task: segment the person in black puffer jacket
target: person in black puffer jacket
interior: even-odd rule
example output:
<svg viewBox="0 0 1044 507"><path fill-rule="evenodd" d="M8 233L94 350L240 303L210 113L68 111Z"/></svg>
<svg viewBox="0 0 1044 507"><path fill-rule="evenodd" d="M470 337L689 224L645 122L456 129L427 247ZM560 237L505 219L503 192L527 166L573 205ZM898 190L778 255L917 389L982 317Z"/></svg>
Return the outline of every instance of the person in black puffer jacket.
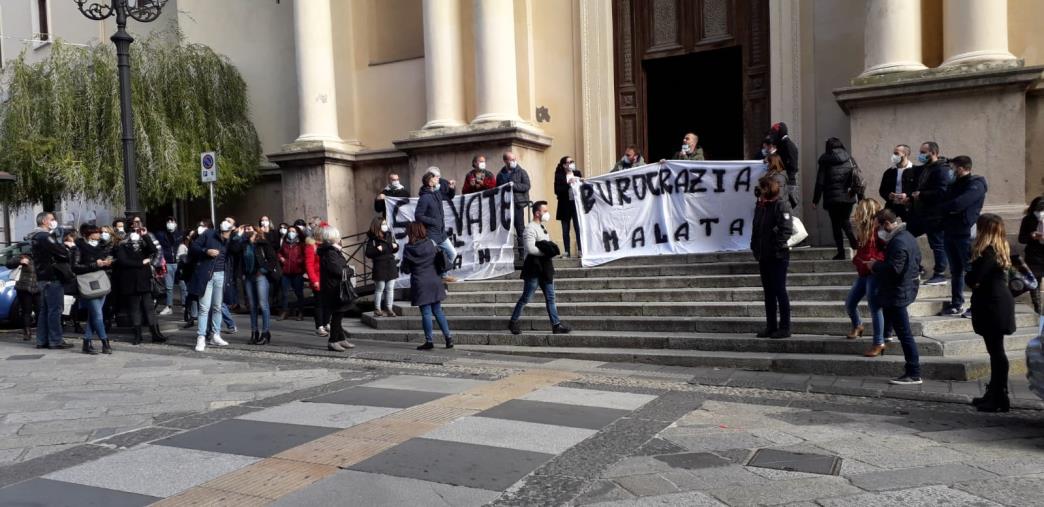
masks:
<svg viewBox="0 0 1044 507"><path fill-rule="evenodd" d="M16 303L20 312L23 330L23 340L28 341L32 338L33 318L34 313L39 314L37 310L40 306L39 297L39 290L35 270L31 256L27 254L21 254L7 259L6 267L11 270L15 270L21 267L20 274L15 282L16 296Z"/></svg>
<svg viewBox="0 0 1044 507"><path fill-rule="evenodd" d="M765 300L766 318L766 329L756 336L763 338L787 338L791 336L790 323L790 304L786 286L786 278L790 255L788 242L793 233L792 219L789 204L783 197L781 185L777 179L763 176L759 181L760 196L758 199L752 226L751 249L755 258L758 262ZM777 322L777 306L779 313L779 321Z"/></svg>
<svg viewBox="0 0 1044 507"><path fill-rule="evenodd" d="M320 279L322 280L319 299L325 313L330 319L328 345L328 350L342 352L355 347L347 339L347 335L342 326L342 319L353 303L344 301L340 298L340 288L343 272L347 264L347 260L342 252L340 231L335 227L327 225L318 229L318 238L320 245L317 249L316 254L319 260Z"/></svg>
<svg viewBox="0 0 1044 507"><path fill-rule="evenodd" d="M1040 224L1044 221L1044 195L1034 198L1026 210L1020 226L1018 241L1025 246L1023 259L1039 282L1044 274L1044 233ZM1034 290L1030 292L1035 312L1041 314L1042 310L1040 290Z"/></svg>
<svg viewBox="0 0 1044 507"><path fill-rule="evenodd" d="M825 152L819 157L816 183L814 188L813 207L817 207L821 199L830 217L834 241L837 251L834 260L840 260L845 258L843 239L847 237L849 244L854 251L858 246L852 227L850 217L856 200L863 198L853 192L853 177L856 165L840 139L831 137L826 142Z"/></svg>
<svg viewBox="0 0 1044 507"><path fill-rule="evenodd" d="M153 303L153 265L159 253L153 242L148 240L145 229L133 229L115 250L115 269L120 272L116 291L122 295L128 307L128 312L131 317L134 336L132 343L136 345L142 343L142 323L148 324L153 342L160 343L167 341L160 332Z"/></svg>
<svg viewBox="0 0 1044 507"><path fill-rule="evenodd" d="M380 317L387 316L396 317L394 310L394 293L396 280L399 276L398 263L395 256L400 248L383 216L377 216L372 220L365 249L366 257L372 259L373 271L371 276L375 286L374 297L374 317Z"/></svg>

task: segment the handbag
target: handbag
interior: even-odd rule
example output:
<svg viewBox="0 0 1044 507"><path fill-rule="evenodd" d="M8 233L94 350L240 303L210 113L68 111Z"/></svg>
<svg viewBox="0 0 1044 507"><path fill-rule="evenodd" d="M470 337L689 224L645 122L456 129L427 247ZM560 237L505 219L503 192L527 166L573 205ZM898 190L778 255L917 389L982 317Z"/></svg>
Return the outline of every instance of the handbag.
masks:
<svg viewBox="0 0 1044 507"><path fill-rule="evenodd" d="M166 290L165 281L157 275L157 271L153 267L150 279L151 281L151 292L154 298L163 298L166 294Z"/></svg>
<svg viewBox="0 0 1044 507"><path fill-rule="evenodd" d="M787 246L791 248L805 240L808 236L808 233L802 221L797 217L791 215L793 233L787 242Z"/></svg>
<svg viewBox="0 0 1044 507"><path fill-rule="evenodd" d="M357 294L355 288L356 276L354 268L347 261L343 269L342 267L341 278L339 285L339 299L342 304L349 304L353 302L357 299Z"/></svg>
<svg viewBox="0 0 1044 507"><path fill-rule="evenodd" d="M435 245L436 252L435 254L434 265L436 272L440 274L445 273L449 271L448 267L449 263L444 252L432 240L432 244Z"/></svg>
<svg viewBox="0 0 1044 507"><path fill-rule="evenodd" d="M80 296L84 299L94 299L106 296L111 292L111 283L108 277L104 271L99 270L82 274L76 276L76 283Z"/></svg>
<svg viewBox="0 0 1044 507"><path fill-rule="evenodd" d="M1017 297L1025 293L1038 288L1039 282L1025 263L1018 254L1011 256L1012 266L1008 269L1007 278L1008 287L1011 292L1013 297Z"/></svg>

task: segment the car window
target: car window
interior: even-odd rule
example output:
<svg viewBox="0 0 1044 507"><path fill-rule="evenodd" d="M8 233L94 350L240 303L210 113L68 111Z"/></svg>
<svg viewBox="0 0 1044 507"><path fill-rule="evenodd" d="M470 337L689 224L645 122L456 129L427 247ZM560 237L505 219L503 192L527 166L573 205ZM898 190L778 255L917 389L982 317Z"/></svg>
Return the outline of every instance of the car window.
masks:
<svg viewBox="0 0 1044 507"><path fill-rule="evenodd" d="M31 247L29 243L25 242L15 244L0 248L0 267L4 267L7 261L12 257L30 253Z"/></svg>

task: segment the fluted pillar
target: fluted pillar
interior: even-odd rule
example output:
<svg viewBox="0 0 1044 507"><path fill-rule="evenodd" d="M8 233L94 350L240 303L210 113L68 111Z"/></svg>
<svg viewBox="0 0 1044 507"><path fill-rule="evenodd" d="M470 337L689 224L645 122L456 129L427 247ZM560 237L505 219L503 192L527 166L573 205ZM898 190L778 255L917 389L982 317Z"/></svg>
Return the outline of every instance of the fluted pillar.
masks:
<svg viewBox="0 0 1044 507"><path fill-rule="evenodd" d="M423 0L423 17L427 114L427 123L422 127L426 129L464 125L463 86L461 73L460 14L460 0Z"/></svg>
<svg viewBox="0 0 1044 507"><path fill-rule="evenodd" d="M476 116L472 123L503 121L519 121L514 20L514 4L512 0L474 0L475 40L475 54Z"/></svg>
<svg viewBox="0 0 1044 507"><path fill-rule="evenodd" d="M922 62L921 23L921 2L917 0L867 0L866 6L865 53L865 69L862 76L866 76L896 72L924 70L925 66Z"/></svg>
<svg viewBox="0 0 1044 507"><path fill-rule="evenodd" d="M321 141L342 143L338 130L330 0L304 0L294 2L294 29L299 108L300 134L297 141Z"/></svg>
<svg viewBox="0 0 1044 507"><path fill-rule="evenodd" d="M944 61L942 66L947 66L976 63L1011 60L1016 58L1008 51L1007 0L943 0Z"/></svg>

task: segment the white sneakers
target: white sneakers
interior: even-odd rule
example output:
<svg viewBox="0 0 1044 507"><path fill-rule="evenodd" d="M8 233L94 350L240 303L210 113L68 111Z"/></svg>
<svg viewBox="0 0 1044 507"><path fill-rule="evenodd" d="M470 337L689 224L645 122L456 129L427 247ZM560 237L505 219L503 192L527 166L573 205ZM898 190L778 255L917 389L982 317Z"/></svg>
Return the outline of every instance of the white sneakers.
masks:
<svg viewBox="0 0 1044 507"><path fill-rule="evenodd" d="M325 337L329 336L329 332L328 327L324 325L316 329L316 334L321 337Z"/></svg>
<svg viewBox="0 0 1044 507"><path fill-rule="evenodd" d="M165 306L159 313L160 316L165 316L170 315L174 312L173 311L170 306Z"/></svg>
<svg viewBox="0 0 1044 507"><path fill-rule="evenodd" d="M215 334L212 336L211 343L213 345L222 346L226 346L230 344L223 340L219 334Z"/></svg>
<svg viewBox="0 0 1044 507"><path fill-rule="evenodd" d="M195 352L204 352L206 345L206 338L203 336L197 336L195 348Z"/></svg>

